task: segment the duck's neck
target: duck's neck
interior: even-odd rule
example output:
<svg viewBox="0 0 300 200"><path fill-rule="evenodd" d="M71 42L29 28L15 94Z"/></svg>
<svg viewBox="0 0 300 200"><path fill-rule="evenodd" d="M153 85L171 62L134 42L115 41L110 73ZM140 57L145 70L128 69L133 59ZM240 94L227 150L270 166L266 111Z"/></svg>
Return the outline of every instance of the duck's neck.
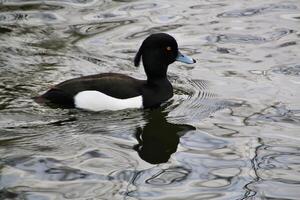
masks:
<svg viewBox="0 0 300 200"><path fill-rule="evenodd" d="M160 78L154 78L148 77L147 80L147 85L154 86L158 86L156 87L160 86L163 86L167 84L168 85L170 84L169 79L168 81L167 76Z"/></svg>
<svg viewBox="0 0 300 200"><path fill-rule="evenodd" d="M167 69L167 67L160 66L159 69L161 70L153 70L154 67L152 66L151 70L146 70L146 69L150 69L145 67L145 70L147 77L147 84L153 86L161 86L166 84L169 85L170 83L167 77L167 70L163 70L163 69Z"/></svg>
<svg viewBox="0 0 300 200"><path fill-rule="evenodd" d="M162 80L167 79L167 74L168 64L164 63L162 60L164 59L159 56L161 55L159 55L154 54L157 52L153 52L143 55L143 63L145 71L146 74L149 82L155 82L159 80Z"/></svg>

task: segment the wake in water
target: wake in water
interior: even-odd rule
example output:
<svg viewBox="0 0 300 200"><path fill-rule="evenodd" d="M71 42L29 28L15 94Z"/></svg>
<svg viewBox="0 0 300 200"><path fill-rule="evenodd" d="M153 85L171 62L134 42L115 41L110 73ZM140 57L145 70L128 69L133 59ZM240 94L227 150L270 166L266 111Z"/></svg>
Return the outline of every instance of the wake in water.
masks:
<svg viewBox="0 0 300 200"><path fill-rule="evenodd" d="M218 95L210 91L209 90L209 82L205 80L198 80L184 79L180 85L175 85L175 90L179 91L176 93L182 93L182 95L175 95L173 99L175 102L166 109L170 111L168 115L168 121L175 123L182 124L191 124L199 122L203 119L209 117L213 113L224 108L234 106L240 106L242 103L231 100L227 100L219 98Z"/></svg>

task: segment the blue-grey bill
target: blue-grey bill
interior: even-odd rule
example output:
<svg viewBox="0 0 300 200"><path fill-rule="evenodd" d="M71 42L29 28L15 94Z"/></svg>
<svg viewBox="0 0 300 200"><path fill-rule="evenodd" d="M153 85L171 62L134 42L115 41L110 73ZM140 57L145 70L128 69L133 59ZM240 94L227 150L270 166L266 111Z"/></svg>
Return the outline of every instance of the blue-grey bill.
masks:
<svg viewBox="0 0 300 200"><path fill-rule="evenodd" d="M196 62L193 58L190 57L182 54L183 53L178 52L178 57L177 55L176 61L178 61L188 64L192 64Z"/></svg>

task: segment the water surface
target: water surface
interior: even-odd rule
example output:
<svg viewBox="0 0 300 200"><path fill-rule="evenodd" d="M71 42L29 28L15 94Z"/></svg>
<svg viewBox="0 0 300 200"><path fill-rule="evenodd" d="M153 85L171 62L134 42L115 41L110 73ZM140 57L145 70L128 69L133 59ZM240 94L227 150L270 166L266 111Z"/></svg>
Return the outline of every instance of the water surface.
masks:
<svg viewBox="0 0 300 200"><path fill-rule="evenodd" d="M130 0L108 1L94 0L27 0L0 1L0 195L0 199L37 200L78 199L190 199L300 199L300 135L300 49L300 2L296 0L239 1L235 0L139 1ZM78 110L51 109L37 104L30 99L53 85L70 78L104 72L118 72L145 79L143 68L134 68L132 61L137 49L145 37L155 32L167 32L176 38L182 51L196 59L197 63L193 65L175 63L170 66L168 75L175 89L175 96L161 108L153 111L133 110L91 113Z"/></svg>

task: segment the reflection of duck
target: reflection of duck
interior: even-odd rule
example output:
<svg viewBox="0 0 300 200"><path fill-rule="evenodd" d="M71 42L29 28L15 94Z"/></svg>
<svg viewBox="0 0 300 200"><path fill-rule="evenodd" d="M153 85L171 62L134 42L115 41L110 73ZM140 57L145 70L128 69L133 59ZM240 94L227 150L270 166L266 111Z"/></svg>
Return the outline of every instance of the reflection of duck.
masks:
<svg viewBox="0 0 300 200"><path fill-rule="evenodd" d="M136 55L134 62L135 66L139 65L141 58L147 76L147 80L139 80L122 74L112 73L106 73L81 77L65 81L55 86L41 96L35 98L36 101L40 103L51 103L63 107L72 108L74 107L92 111L109 110L118 110L128 108L146 108L157 107L164 102L173 96L173 89L171 84L167 78L167 73L168 65L176 61L179 61L190 64L195 63L195 60L184 55L179 52L176 40L170 35L163 33L158 33L151 35L145 39Z"/></svg>
<svg viewBox="0 0 300 200"><path fill-rule="evenodd" d="M139 143L133 147L138 153L141 158L147 162L154 164L163 163L168 161L172 153L176 152L179 141L180 136L191 130L196 129L192 126L188 125L182 125L174 124L167 122L166 117L168 113L163 112L161 108L157 108L159 109L149 110L146 114L146 120L149 122L142 128L138 128L136 131L136 137Z"/></svg>

